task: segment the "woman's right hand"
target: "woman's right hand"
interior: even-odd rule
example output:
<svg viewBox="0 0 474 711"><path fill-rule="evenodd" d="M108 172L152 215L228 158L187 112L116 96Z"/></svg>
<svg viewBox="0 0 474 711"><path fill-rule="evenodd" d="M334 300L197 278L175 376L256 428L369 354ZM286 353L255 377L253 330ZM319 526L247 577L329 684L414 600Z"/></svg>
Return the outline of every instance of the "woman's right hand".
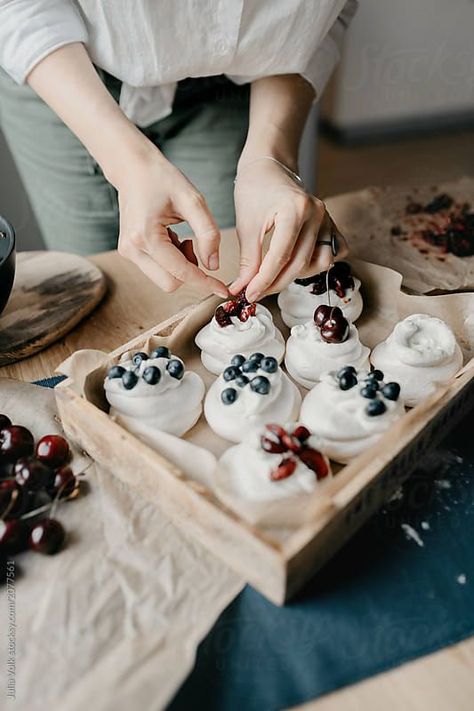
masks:
<svg viewBox="0 0 474 711"><path fill-rule="evenodd" d="M214 293L224 298L228 297L227 287L219 280L206 274L199 267L192 243L189 239L180 243L177 236L168 226L184 221L188 223L195 236L194 244L201 262L208 270L216 270L219 265L220 233L204 198L186 177L174 166L150 143L145 152L127 164L127 168L114 183L118 191L120 218L119 253L134 263L165 292L172 292L184 283L195 287L204 293Z"/></svg>

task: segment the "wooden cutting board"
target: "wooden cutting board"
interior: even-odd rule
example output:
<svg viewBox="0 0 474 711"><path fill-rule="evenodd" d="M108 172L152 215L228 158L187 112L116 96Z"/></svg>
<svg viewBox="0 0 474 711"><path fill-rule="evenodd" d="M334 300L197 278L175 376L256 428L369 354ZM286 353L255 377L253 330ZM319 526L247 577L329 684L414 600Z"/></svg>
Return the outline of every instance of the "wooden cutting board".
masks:
<svg viewBox="0 0 474 711"><path fill-rule="evenodd" d="M106 293L106 280L101 270L85 258L77 255L59 252L38 251L18 253L15 280L13 290L6 308L0 318L0 366L13 363L37 353L66 334L96 307Z"/></svg>

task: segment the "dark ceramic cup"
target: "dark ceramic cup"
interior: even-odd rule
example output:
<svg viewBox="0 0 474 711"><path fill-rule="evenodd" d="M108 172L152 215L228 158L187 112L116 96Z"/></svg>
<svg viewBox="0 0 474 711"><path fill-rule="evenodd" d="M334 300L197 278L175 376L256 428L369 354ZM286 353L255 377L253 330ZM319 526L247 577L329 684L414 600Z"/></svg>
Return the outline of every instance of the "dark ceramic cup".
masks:
<svg viewBox="0 0 474 711"><path fill-rule="evenodd" d="M11 293L15 272L15 234L11 225L0 215L0 315L5 308Z"/></svg>

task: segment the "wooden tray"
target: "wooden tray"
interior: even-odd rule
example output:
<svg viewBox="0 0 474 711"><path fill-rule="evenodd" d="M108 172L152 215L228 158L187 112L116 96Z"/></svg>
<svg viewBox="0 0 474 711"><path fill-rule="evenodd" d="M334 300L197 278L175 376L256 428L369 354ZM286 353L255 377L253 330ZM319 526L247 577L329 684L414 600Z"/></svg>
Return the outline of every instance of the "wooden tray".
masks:
<svg viewBox="0 0 474 711"><path fill-rule="evenodd" d="M67 435L78 443L101 465L134 489L147 500L159 506L175 523L221 558L274 603L281 605L297 591L354 533L404 481L424 453L435 445L472 405L474 394L474 359L449 384L441 388L421 405L408 412L377 444L341 470L323 489L322 505L310 520L281 536L268 529L257 528L241 518L216 498L212 491L186 477L184 473L112 420L106 413L80 395L70 378L55 389L59 412ZM169 337L185 318L193 319L196 312L202 313L202 304L187 309L114 351L109 356L116 359L128 350L142 350L149 336ZM205 318L195 322L196 328L207 320L215 305L215 299L211 297Z"/></svg>

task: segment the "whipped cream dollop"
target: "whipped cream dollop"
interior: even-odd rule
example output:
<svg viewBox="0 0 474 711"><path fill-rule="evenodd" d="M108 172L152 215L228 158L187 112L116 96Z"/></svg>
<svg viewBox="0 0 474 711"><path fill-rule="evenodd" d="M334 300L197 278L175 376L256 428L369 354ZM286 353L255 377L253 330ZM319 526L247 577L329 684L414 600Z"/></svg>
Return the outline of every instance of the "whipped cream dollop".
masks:
<svg viewBox="0 0 474 711"><path fill-rule="evenodd" d="M386 340L376 346L371 355L371 361L375 367L384 371L388 377L398 380L401 385L403 397L407 406L413 407L432 393L438 385L448 382L461 367L463 362L462 352L453 333L447 324L439 318L424 314L413 314L398 323Z"/></svg>
<svg viewBox="0 0 474 711"><path fill-rule="evenodd" d="M260 441L269 434L262 428L248 437L241 443L228 449L219 460L217 474L224 479L226 489L231 491L235 496L250 502L268 502L313 493L331 473L329 462L318 450L319 440L310 433L304 443L305 447L312 450L313 468L309 466L296 454L292 454L291 451L275 452L264 451ZM285 428L290 433L298 426L294 424ZM314 459L319 472L315 472ZM275 475L283 478L274 479Z"/></svg>
<svg viewBox="0 0 474 711"><path fill-rule="evenodd" d="M403 415L405 411L399 384L395 382L388 382L385 375L379 371L374 371L372 375L365 370L354 369L349 367L323 375L320 382L307 394L303 401L300 417L301 421L318 436L321 451L336 462L346 463L374 444L391 425Z"/></svg>
<svg viewBox="0 0 474 711"><path fill-rule="evenodd" d="M196 334L195 341L201 352L202 364L211 372L218 375L222 372L234 354L241 354L247 357L253 353L258 351L274 357L281 363L285 349L283 336L274 324L271 312L261 304L256 304L255 314L243 321L237 316L229 316L230 325L220 326L215 317Z"/></svg>
<svg viewBox="0 0 474 711"><path fill-rule="evenodd" d="M358 331L354 325L350 325L348 339L340 343L328 343L322 338L320 330L312 320L304 324L295 326L291 330L291 334L286 346L285 364L290 375L299 383L307 388L312 388L320 379L323 374L347 364L360 368L369 368L369 348L360 342Z"/></svg>
<svg viewBox="0 0 474 711"><path fill-rule="evenodd" d="M278 295L278 304L281 310L282 319L290 328L296 325L302 325L312 319L314 312L318 306L328 303L328 296L326 291L321 294L314 294L312 284L304 284L293 282ZM358 278L352 277L354 286L346 289L344 296L338 295L335 290L330 289L330 301L331 305L339 307L348 321L355 322L362 313L363 305L362 297L360 293L361 282Z"/></svg>
<svg viewBox="0 0 474 711"><path fill-rule="evenodd" d="M301 396L298 389L279 366L276 358L254 353L246 360L243 355L236 355L218 378L214 382L207 393L204 404L204 413L208 423L215 433L226 439L237 443L270 420L283 421L296 420L301 403Z"/></svg>
<svg viewBox="0 0 474 711"><path fill-rule="evenodd" d="M136 354L134 358L121 361L119 365L111 368L104 382L105 396L111 407L110 415L118 419L128 429L133 432L136 425L142 424L180 437L196 423L202 413L202 402L205 391L204 383L197 373L185 370L183 361L168 352L167 356L151 357L139 360L144 354Z"/></svg>

